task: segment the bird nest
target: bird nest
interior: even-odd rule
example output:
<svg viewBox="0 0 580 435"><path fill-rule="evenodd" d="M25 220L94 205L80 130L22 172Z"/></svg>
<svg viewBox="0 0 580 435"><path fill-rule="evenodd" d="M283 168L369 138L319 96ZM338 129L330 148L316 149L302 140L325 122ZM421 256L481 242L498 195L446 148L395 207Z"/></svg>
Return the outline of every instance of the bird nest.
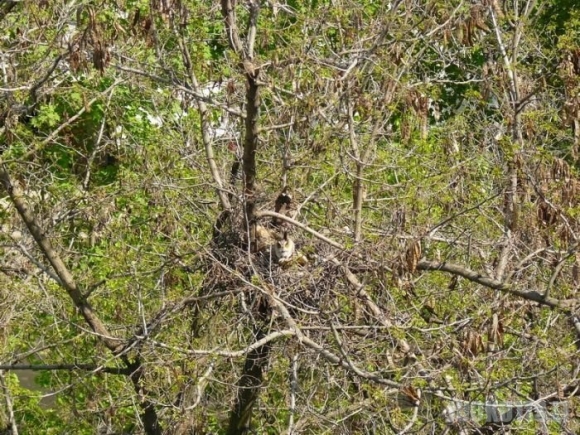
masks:
<svg viewBox="0 0 580 435"><path fill-rule="evenodd" d="M341 311L341 306L349 299L344 297L349 291L344 281L342 273L334 263L324 259L335 255L334 249L321 242L307 238L300 233L289 228L270 227L258 225L255 230L258 239L254 244L248 240L249 229L245 234L238 230L239 225L229 225L221 228L214 238L206 263L206 274L200 294L208 297L212 294L234 295L236 309L252 313L259 309L269 297L273 296L278 303L283 304L294 319L301 319L303 323L320 322L321 314ZM293 244L293 254L285 258L280 258L276 248L280 242L287 243L291 240ZM211 311L219 309L221 305L214 302L205 304L203 309Z"/></svg>

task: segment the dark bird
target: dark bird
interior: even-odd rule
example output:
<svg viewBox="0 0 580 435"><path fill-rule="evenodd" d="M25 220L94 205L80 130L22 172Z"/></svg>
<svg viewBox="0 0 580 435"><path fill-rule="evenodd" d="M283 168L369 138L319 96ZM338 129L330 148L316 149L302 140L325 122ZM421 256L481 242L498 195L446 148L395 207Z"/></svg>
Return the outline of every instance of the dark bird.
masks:
<svg viewBox="0 0 580 435"><path fill-rule="evenodd" d="M275 200L274 212L293 218L295 214L295 209L292 196L288 193L288 189L289 188L285 187ZM280 226L285 223L282 219L274 218L272 223L276 226Z"/></svg>

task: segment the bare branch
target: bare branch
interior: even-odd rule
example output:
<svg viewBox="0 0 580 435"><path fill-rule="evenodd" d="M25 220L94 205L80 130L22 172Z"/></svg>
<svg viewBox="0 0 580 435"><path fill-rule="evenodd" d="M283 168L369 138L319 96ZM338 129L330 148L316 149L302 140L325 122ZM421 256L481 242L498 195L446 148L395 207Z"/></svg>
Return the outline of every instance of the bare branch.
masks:
<svg viewBox="0 0 580 435"><path fill-rule="evenodd" d="M243 119L245 118L245 114L224 104L220 103L196 90L181 83L175 79L168 79L134 68L124 66L115 63L114 67L118 70L143 76L160 83L170 84L176 89L194 97L195 99L203 102L215 107L222 109L230 114Z"/></svg>
<svg viewBox="0 0 580 435"><path fill-rule="evenodd" d="M57 67L60 62L63 58L62 53L55 58L51 67L47 71L44 76L33 85L30 92L31 98L34 103L36 103L38 98L37 94L38 90L42 87L43 84L47 82L54 71Z"/></svg>
<svg viewBox="0 0 580 435"><path fill-rule="evenodd" d="M53 268L60 281L61 285L67 292L73 302L94 332L105 345L115 354L121 347L121 340L112 335L98 317L91 306L85 299L81 291L78 287L71 273L60 257L43 230L37 221L30 208L25 202L23 193L16 183L12 182L4 164L0 165L0 180L4 186L16 208L20 216L28 228L33 237L46 258Z"/></svg>
<svg viewBox="0 0 580 435"><path fill-rule="evenodd" d="M20 159L24 161L32 157L37 152L53 140L62 130L71 125L81 117L94 104L104 96L112 92L115 87L123 81L121 80L116 80L112 85L105 90L102 94L92 99L85 105L74 115L69 118L51 133L43 140L26 152Z"/></svg>
<svg viewBox="0 0 580 435"><path fill-rule="evenodd" d="M246 56L250 59L254 59L254 49L256 34L256 30L260 6L258 0L250 0L249 5L250 13L248 19L247 50Z"/></svg>
<svg viewBox="0 0 580 435"><path fill-rule="evenodd" d="M347 361L323 347L309 338L305 336L301 343L310 348L315 350L328 361L334 364L336 364L364 379L383 385L395 388L401 388L402 384L382 377L373 373L365 371Z"/></svg>
<svg viewBox="0 0 580 435"><path fill-rule="evenodd" d="M221 0L222 14L223 15L230 48L235 52L243 55L243 46L239 36L239 31L237 27L236 18L235 7L237 0Z"/></svg>
<svg viewBox="0 0 580 435"><path fill-rule="evenodd" d="M279 219L289 223L297 227L302 229L317 238L336 248L343 250L345 249L342 245L323 235L303 224L285 215L280 214L272 211L266 210L260 210L255 213L256 220L265 217L271 217Z"/></svg>
<svg viewBox="0 0 580 435"><path fill-rule="evenodd" d="M210 134L210 125L209 121L210 115L206 106L202 99L196 99L197 102L201 125L202 139L204 146L207 160L211 175L217 187L217 192L223 210L230 210L231 206L227 193L224 190L224 184L218 167L216 163L212 140ZM183 63L187 71L192 88L197 93L199 93L199 84L193 68L190 52L183 38L174 25L174 33L176 34L182 54Z"/></svg>
<svg viewBox="0 0 580 435"><path fill-rule="evenodd" d="M363 168L364 163L361 159L361 156L355 131L352 103L349 98L347 102L349 138L354 158L356 168L354 177L353 194L354 227L354 239L355 243L361 242L362 230L362 207L364 199Z"/></svg>
<svg viewBox="0 0 580 435"><path fill-rule="evenodd" d="M230 351L226 350L186 349L181 347L171 346L155 340L150 340L151 343L158 347L167 349L187 355L196 356L216 356L230 358L237 358L242 357L264 345L282 338L290 337L295 335L295 331L288 329L272 332L249 345L243 349Z"/></svg>
<svg viewBox="0 0 580 435"><path fill-rule="evenodd" d="M0 386L8 414L8 422L10 429L11 435L18 435L18 428L15 416L14 409L11 392L6 382L5 378L4 369L0 368Z"/></svg>
<svg viewBox="0 0 580 435"><path fill-rule="evenodd" d="M131 373L127 368L109 367L105 367L94 364L2 364L0 366L0 370L8 370L15 371L19 370L42 371L51 371L64 370L68 371L79 370L88 371L96 373L105 373L119 375L127 375Z"/></svg>
<svg viewBox="0 0 580 435"><path fill-rule="evenodd" d="M417 269L428 271L441 271L460 276L471 281L492 289L507 293L516 296L554 308L558 308L568 313L570 308L573 304L574 300L559 300L549 297L545 298L542 294L536 291L531 291L527 292L515 290L512 285L503 282L480 274L471 270L455 264L444 262L435 262L422 259L417 263Z"/></svg>

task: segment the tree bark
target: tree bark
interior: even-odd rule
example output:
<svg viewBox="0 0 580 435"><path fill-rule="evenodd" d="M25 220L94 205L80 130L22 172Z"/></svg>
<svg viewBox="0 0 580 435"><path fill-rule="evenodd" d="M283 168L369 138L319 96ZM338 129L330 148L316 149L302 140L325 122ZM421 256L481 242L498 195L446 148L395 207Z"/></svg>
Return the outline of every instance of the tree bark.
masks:
<svg viewBox="0 0 580 435"><path fill-rule="evenodd" d="M237 435L246 433L250 430L251 420L255 404L259 396L263 380L263 376L268 363L272 343L268 342L252 351L247 355L242 374L237 384L237 399L234 407L231 413L227 434L230 435ZM261 327L257 332L255 340L259 340L265 336L264 332Z"/></svg>

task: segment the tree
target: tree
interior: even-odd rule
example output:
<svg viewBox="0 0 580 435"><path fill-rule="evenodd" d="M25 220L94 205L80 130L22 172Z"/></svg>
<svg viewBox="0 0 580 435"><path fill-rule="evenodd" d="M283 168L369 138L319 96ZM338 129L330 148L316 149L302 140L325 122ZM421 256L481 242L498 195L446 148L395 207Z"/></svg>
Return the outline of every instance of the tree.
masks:
<svg viewBox="0 0 580 435"><path fill-rule="evenodd" d="M261 433L493 433L507 425L524 433L538 427L547 433L574 432L573 409L578 406L577 356L580 331L576 301L579 275L577 232L580 42L575 28L580 12L573 2L391 2L219 2L125 0L114 2L8 2L0 11L3 50L0 179L2 183L2 345L1 384L6 409L1 422L12 434L56 430L78 433L246 433L253 429ZM43 410L12 374L23 368L40 371L39 383L56 393L58 407Z"/></svg>

